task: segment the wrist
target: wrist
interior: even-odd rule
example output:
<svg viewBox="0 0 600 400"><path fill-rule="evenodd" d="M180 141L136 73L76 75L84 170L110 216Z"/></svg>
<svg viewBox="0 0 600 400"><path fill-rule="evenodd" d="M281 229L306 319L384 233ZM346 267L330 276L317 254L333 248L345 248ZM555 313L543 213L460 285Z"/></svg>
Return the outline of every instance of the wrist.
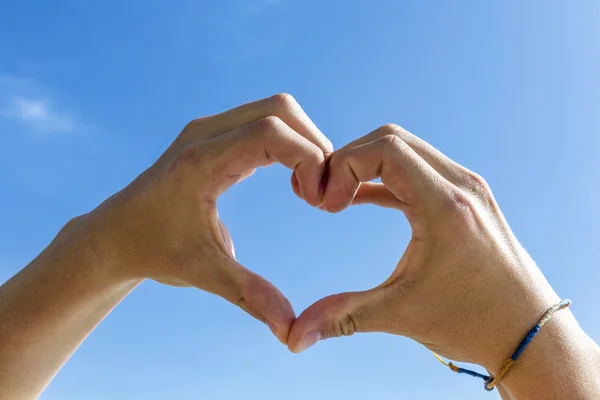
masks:
<svg viewBox="0 0 600 400"><path fill-rule="evenodd" d="M101 230L97 228L92 214L85 214L74 218L67 222L49 246L42 252L41 257L49 257L61 261L53 268L60 268L71 275L92 278L96 283L115 286L132 281L132 277L128 276L117 259L104 248Z"/></svg>
<svg viewBox="0 0 600 400"><path fill-rule="evenodd" d="M522 264L518 267L510 267L502 269L497 269L485 279L489 283L483 291L487 294L481 298L478 304L478 312L473 316L467 317L473 322L469 330L471 336L464 360L483 366L494 376L498 374L508 358L513 354L527 333L537 324L544 313L552 306L560 301L559 297L533 262Z"/></svg>
<svg viewBox="0 0 600 400"><path fill-rule="evenodd" d="M583 331L579 326L570 310L566 309L558 312L543 328L525 350L498 386L501 393L508 393L516 398L575 399L590 399L600 397L600 386L597 382L597 377L600 372L600 349ZM497 369L489 372L497 373Z"/></svg>
<svg viewBox="0 0 600 400"><path fill-rule="evenodd" d="M539 322L549 308L558 303L562 299L548 286L548 290L540 290L510 295L512 301L507 300L501 306L504 310L496 312L497 318L495 322L491 327L492 331L487 335L484 345L479 347L480 351L479 364L483 366L494 376L498 374L508 360L514 353L525 337ZM549 328L546 324L538 334L543 334ZM551 318L553 319L567 310L560 310ZM538 339L537 335L532 342Z"/></svg>
<svg viewBox="0 0 600 400"><path fill-rule="evenodd" d="M531 329L539 323L543 315L561 300L532 261L505 268L490 269L480 293L485 293L471 312L462 313L465 319L470 320L472 324L462 324L469 329L461 331L463 339L455 348L462 349L457 359L478 364L486 368L492 377L496 377ZM528 344L497 386L501 395L506 398L531 399L583 399L600 398L600 382L596 379L600 372L600 349L582 330L569 309L562 309L555 312ZM454 344L460 342L453 339Z"/></svg>

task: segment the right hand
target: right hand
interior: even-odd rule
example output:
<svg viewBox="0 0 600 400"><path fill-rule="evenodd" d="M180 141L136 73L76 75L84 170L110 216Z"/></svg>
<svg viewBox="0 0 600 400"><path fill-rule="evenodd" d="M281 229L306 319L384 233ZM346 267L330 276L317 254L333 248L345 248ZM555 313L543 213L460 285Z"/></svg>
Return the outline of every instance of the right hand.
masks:
<svg viewBox="0 0 600 400"><path fill-rule="evenodd" d="M378 287L363 292L343 293L321 299L304 311L295 322L290 333L288 345L293 352L302 351L318 340L361 332L384 332L407 336L418 341L437 353L456 360L478 363L495 373L514 350L524 334L536 323L541 314L559 299L542 274L511 232L486 182L479 176L454 162L425 142L396 125L390 123L337 151L331 156L328 181L322 208L331 212L339 212L352 204L371 203L403 210L412 228L412 239L392 275ZM382 184L368 182L379 177Z"/></svg>
<svg viewBox="0 0 600 400"><path fill-rule="evenodd" d="M105 275L115 280L127 280L149 278L171 285L192 286L218 295L239 306L256 318L267 324L281 342L286 343L295 314L289 302L282 293L269 282L238 263L230 235L219 217L216 203L219 196L233 185L251 176L257 167L279 162L293 170L294 190L315 207L321 204L323 193L321 182L327 158L332 151L332 145L316 127L290 95L277 95L220 114L195 120L189 123L161 157L127 187L111 197L90 213L74 220L65 228L70 240L86 241L82 245L93 248Z"/></svg>

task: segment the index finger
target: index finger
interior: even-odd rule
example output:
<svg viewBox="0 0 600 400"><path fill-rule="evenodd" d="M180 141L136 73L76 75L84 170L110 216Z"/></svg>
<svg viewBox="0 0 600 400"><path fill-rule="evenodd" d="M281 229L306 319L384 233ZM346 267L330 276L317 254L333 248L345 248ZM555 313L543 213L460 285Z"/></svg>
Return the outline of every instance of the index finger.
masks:
<svg viewBox="0 0 600 400"><path fill-rule="evenodd" d="M280 119L296 132L317 146L327 155L333 153L333 145L317 127L290 93L281 93L267 98L242 105L222 113L198 119L189 123L181 134L187 136L184 141L188 143L201 138L210 139L273 115Z"/></svg>
<svg viewBox="0 0 600 400"><path fill-rule="evenodd" d="M327 211L338 212L349 206L352 202L361 183L370 181L377 178L381 178L384 185L398 200L406 205L405 210L416 207L430 209L437 207L447 196L450 184L409 146L395 135L387 135L376 140L334 153L330 161L329 178L323 202L323 206Z"/></svg>
<svg viewBox="0 0 600 400"><path fill-rule="evenodd" d="M436 170L436 171L450 182L458 186L462 184L469 178L469 174L465 168L422 139L395 124L387 124L348 144L341 149L352 148L370 142L387 135L393 135L398 136L401 140L409 145L416 153Z"/></svg>
<svg viewBox="0 0 600 400"><path fill-rule="evenodd" d="M321 205L323 193L320 183L325 169L325 155L321 149L291 128L278 118L271 116L260 120L216 138L211 141L212 156L214 165L211 169L214 176L212 180L216 186L216 195L218 196L232 185L247 176L249 172L271 160L278 162L291 169L296 173L299 183L299 190L308 203L315 206Z"/></svg>

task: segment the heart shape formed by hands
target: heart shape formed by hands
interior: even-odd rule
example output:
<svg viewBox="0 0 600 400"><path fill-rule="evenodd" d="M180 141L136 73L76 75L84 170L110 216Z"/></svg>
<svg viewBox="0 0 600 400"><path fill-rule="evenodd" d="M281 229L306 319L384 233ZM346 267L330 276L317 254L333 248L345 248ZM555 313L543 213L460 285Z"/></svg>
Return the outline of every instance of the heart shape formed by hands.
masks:
<svg viewBox="0 0 600 400"><path fill-rule="evenodd" d="M515 334L505 322L519 315L526 321L555 301L557 297L512 234L486 183L481 177L456 163L422 140L394 124L386 125L336 151L290 95L279 95L191 122L155 164L125 189L108 200L93 213L94 232L108 232L97 246L128 267L124 272L128 278L150 278L170 284L189 285L221 296L267 324L279 340L295 352L302 351L319 340L359 332L377 331L409 336L439 353L456 359L489 364L491 369L511 350L512 343L489 350L481 338ZM268 281L241 265L236 259L232 241L218 214L216 203L218 197L234 184L251 176L258 167L278 162L293 170L292 185L294 192L312 206L331 212L339 212L352 204L369 203L402 210L412 228L412 238L395 270L385 282L371 290L333 295L317 301L297 318L287 298ZM507 297L516 300L512 307L504 307ZM533 281L540 289L532 295L529 290ZM488 312L496 316L490 322ZM381 177L381 183L370 182ZM521 301L525 292L528 300Z"/></svg>

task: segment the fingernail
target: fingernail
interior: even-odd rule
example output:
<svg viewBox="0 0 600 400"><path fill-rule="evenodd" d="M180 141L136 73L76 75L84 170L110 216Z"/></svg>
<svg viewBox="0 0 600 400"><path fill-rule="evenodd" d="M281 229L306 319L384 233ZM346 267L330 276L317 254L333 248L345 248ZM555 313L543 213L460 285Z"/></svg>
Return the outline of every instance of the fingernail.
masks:
<svg viewBox="0 0 600 400"><path fill-rule="evenodd" d="M316 343L321 340L321 336L320 332L316 331L311 331L305 335L299 347L297 353L302 352L314 345Z"/></svg>

